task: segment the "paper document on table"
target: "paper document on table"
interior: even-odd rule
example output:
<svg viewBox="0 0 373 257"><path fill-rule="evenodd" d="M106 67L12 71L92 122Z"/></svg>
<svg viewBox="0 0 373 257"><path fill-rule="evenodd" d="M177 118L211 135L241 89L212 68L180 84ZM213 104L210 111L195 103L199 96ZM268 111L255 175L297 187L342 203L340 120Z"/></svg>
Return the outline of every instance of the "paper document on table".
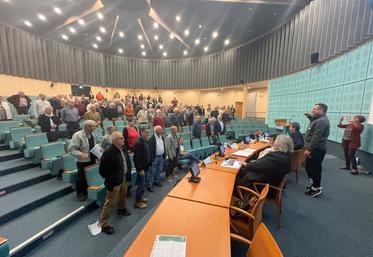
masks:
<svg viewBox="0 0 373 257"><path fill-rule="evenodd" d="M166 235L157 235L154 243L152 248L151 257L185 257L186 255L186 236Z"/></svg>
<svg viewBox="0 0 373 257"><path fill-rule="evenodd" d="M99 159L101 158L102 154L102 149L100 145L98 144L97 144L89 151Z"/></svg>
<svg viewBox="0 0 373 257"><path fill-rule="evenodd" d="M231 153L236 156L249 157L252 153L247 151L241 150Z"/></svg>
<svg viewBox="0 0 373 257"><path fill-rule="evenodd" d="M203 163L206 165L207 165L213 162L213 160L209 157L207 157L204 161L203 159Z"/></svg>
<svg viewBox="0 0 373 257"><path fill-rule="evenodd" d="M221 166L231 168L240 168L241 164L241 161L234 159L227 159L229 160L224 160L222 164L221 165Z"/></svg>
<svg viewBox="0 0 373 257"><path fill-rule="evenodd" d="M88 225L88 228L91 234L92 235L94 236L100 234L102 230L100 225L99 221L96 221L96 222L90 225Z"/></svg>

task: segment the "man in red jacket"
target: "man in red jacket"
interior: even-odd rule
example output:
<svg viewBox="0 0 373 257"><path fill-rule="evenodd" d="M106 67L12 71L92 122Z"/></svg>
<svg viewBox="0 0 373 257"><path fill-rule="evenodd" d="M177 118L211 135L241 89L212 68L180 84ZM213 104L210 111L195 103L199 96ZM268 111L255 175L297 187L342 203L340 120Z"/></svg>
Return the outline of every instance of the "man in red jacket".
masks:
<svg viewBox="0 0 373 257"><path fill-rule="evenodd" d="M105 99L104 95L99 91L96 95L96 99L97 101L101 101Z"/></svg>
<svg viewBox="0 0 373 257"><path fill-rule="evenodd" d="M156 115L153 118L152 124L154 126L152 127L161 126L163 130L164 128L164 118L162 116L161 110L157 109L156 111Z"/></svg>

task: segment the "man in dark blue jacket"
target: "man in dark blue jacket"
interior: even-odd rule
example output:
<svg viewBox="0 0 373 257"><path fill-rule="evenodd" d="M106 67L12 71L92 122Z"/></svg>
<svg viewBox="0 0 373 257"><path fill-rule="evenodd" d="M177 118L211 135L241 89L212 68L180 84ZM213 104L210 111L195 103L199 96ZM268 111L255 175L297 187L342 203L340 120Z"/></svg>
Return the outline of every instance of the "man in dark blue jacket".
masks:
<svg viewBox="0 0 373 257"><path fill-rule="evenodd" d="M304 146L304 139L300 131L300 124L296 122L292 122L294 123L291 123L289 128L290 132L289 136L292 138L294 145L294 150L299 150L303 148Z"/></svg>
<svg viewBox="0 0 373 257"><path fill-rule="evenodd" d="M127 181L126 177L131 176L131 163L127 151L124 146L124 140L123 135L119 132L114 132L112 135L112 144L103 154L100 160L99 173L105 179L104 183L107 191L105 203L102 209L100 217L100 222L103 232L109 234L114 233L114 228L108 223L111 212L117 205L118 211L118 215L127 216L131 214L125 205L125 199L127 188Z"/></svg>

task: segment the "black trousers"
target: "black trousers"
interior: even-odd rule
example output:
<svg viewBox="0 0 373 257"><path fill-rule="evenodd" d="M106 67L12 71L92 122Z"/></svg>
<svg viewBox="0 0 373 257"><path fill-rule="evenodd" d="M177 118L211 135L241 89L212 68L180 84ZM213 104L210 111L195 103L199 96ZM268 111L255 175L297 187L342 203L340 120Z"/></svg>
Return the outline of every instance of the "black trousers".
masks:
<svg viewBox="0 0 373 257"><path fill-rule="evenodd" d="M67 131L69 132L70 138L71 138L74 133L78 131L79 131L80 127L79 129L79 123L78 121L74 122L70 121L67 121L66 124Z"/></svg>
<svg viewBox="0 0 373 257"><path fill-rule="evenodd" d="M305 167L308 177L312 179L313 181L312 187L320 187L321 183L322 169L322 162L324 158L326 153L326 149L315 149L311 151L311 153L310 157L306 159Z"/></svg>
<svg viewBox="0 0 373 257"><path fill-rule="evenodd" d="M356 154L357 149L351 148L350 147L350 141L342 140L342 145L344 152L345 161L346 167L350 168L350 164L352 167L352 169L357 169Z"/></svg>
<svg viewBox="0 0 373 257"><path fill-rule="evenodd" d="M86 195L87 193L87 187L88 189L87 181L86 181L84 168L91 165L95 164L95 160L91 160L90 162L77 162L77 169L78 171L76 179L76 189L77 195L83 194Z"/></svg>
<svg viewBox="0 0 373 257"><path fill-rule="evenodd" d="M29 108L27 107L18 107L20 108L16 108L17 114L20 115L27 115L28 113Z"/></svg>
<svg viewBox="0 0 373 257"><path fill-rule="evenodd" d="M174 169L177 165L177 159L179 158L175 158L171 160L169 158L168 160L168 164L166 172L166 177L171 176L169 175L174 175Z"/></svg>

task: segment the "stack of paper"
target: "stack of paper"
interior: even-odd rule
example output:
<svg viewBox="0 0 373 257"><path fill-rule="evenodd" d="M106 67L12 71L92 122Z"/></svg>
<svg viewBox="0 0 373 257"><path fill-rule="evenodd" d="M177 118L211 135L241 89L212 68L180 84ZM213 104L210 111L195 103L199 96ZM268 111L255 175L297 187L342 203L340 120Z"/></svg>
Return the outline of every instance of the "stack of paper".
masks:
<svg viewBox="0 0 373 257"><path fill-rule="evenodd" d="M247 148L246 149L237 151L232 153L232 154L237 156L248 157L253 154L256 150L255 149Z"/></svg>
<svg viewBox="0 0 373 257"><path fill-rule="evenodd" d="M240 168L241 164L241 161L234 159L230 159L223 161L223 163L221 165L221 166L231 168Z"/></svg>
<svg viewBox="0 0 373 257"><path fill-rule="evenodd" d="M186 236L166 235L157 235L154 243L152 248L151 257L185 257L186 255Z"/></svg>

